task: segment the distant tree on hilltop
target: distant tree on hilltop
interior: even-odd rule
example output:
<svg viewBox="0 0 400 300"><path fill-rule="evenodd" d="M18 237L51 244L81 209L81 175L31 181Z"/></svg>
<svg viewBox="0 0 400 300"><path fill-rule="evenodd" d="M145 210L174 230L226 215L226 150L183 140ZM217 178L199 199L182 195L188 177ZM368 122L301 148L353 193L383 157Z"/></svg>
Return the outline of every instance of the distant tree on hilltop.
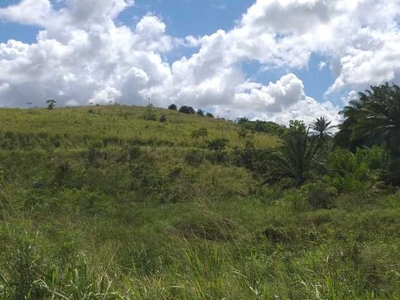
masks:
<svg viewBox="0 0 400 300"><path fill-rule="evenodd" d="M46 105L47 103L48 105L47 109L49 110L53 110L57 102L57 101L53 99L50 99L46 101Z"/></svg>
<svg viewBox="0 0 400 300"><path fill-rule="evenodd" d="M214 118L214 115L208 112L206 115L207 117Z"/></svg>
<svg viewBox="0 0 400 300"><path fill-rule="evenodd" d="M204 114L203 110L199 109L198 109L196 114L200 116L204 116Z"/></svg>
<svg viewBox="0 0 400 300"><path fill-rule="evenodd" d="M194 114L196 113L194 109L192 108L194 107L186 106L182 106L179 110L179 112L187 114Z"/></svg>
<svg viewBox="0 0 400 300"><path fill-rule="evenodd" d="M169 105L168 109L171 110L177 111L177 106L174 104L170 104L172 105Z"/></svg>

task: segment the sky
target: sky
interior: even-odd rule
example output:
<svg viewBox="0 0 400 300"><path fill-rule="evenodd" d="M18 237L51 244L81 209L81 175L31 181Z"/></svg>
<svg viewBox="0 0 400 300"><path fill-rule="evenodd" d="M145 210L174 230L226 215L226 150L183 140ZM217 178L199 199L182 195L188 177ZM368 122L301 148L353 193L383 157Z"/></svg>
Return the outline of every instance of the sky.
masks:
<svg viewBox="0 0 400 300"><path fill-rule="evenodd" d="M145 105L149 98L155 106L166 107L172 104L193 106L213 113L217 116L232 119L244 117L286 124L293 119L302 119L309 123L321 115L336 123L340 122L339 110L348 102L370 86L387 82L400 83L400 0L84 0L0 0L0 107L13 107L44 106L47 99L57 99L57 106L72 106L116 102L129 105Z"/></svg>

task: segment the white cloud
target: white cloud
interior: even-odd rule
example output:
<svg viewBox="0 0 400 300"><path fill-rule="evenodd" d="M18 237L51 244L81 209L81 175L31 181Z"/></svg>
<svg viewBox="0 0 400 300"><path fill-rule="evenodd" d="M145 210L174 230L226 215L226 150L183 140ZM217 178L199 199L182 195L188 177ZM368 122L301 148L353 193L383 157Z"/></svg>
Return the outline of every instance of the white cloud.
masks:
<svg viewBox="0 0 400 300"><path fill-rule="evenodd" d="M34 25L40 25L44 24L46 19L49 17L52 12L52 8L51 4L49 0L22 0L19 4L15 5L11 5L4 8L0 8L0 20L6 20L11 22L15 22L23 24Z"/></svg>
<svg viewBox="0 0 400 300"><path fill-rule="evenodd" d="M293 117L308 120L321 115L338 122L338 108L328 101L321 103L305 95L303 81L294 75L292 70L307 67L313 53L329 58L331 63L320 62L320 69L329 65L335 80L325 96L353 90L359 90L376 83L400 80L400 41L398 20L400 16L400 0L257 0L230 31L219 30L212 34L200 37L189 36L182 40L169 36L166 32L166 26L158 16L146 15L140 19L135 28L116 24L116 19L121 12L135 4L130 0L63 0L61 8L56 9L49 0L23 0L18 4L0 9L0 20L42 26L36 43L26 44L13 40L0 44L0 105L21 106L30 98L38 106L48 98L58 97L58 105L78 105L90 102L101 103L116 101L127 103L143 104L149 96L156 105L165 106L173 102L204 108L212 107L215 113L225 117L235 118L244 114L265 119L286 123ZM241 68L242 62L256 60L265 68L287 70L286 74L274 83L263 83L249 80ZM195 54L171 62L166 55L177 47L192 47L199 50Z"/></svg>

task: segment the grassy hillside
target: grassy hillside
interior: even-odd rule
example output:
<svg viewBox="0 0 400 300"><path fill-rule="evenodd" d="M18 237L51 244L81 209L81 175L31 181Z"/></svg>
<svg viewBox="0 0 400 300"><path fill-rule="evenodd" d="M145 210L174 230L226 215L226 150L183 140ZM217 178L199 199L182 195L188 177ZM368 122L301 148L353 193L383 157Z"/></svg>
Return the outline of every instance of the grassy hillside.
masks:
<svg viewBox="0 0 400 300"><path fill-rule="evenodd" d="M168 110L154 109L157 122L146 121L143 118L148 108L140 107L110 106L108 107L93 107L61 108L51 111L40 109L28 109L21 110L11 109L0 109L0 114L2 138L2 148L12 150L12 148L21 149L53 147L58 148L85 148L92 142L100 141L106 146L122 146L127 143L142 146L195 147L200 146L200 141L191 138L192 131L204 127L209 131L209 139L224 137L230 140L232 146L237 146L241 144L237 131L237 125L228 122L210 118L184 114ZM256 146L261 148L277 146L277 139L272 137L267 138L258 133L255 137ZM162 114L166 116L167 122L162 124L158 121Z"/></svg>
<svg viewBox="0 0 400 300"><path fill-rule="evenodd" d="M273 299L396 299L400 293L400 210L399 195L395 192L363 190L354 193L334 195L332 210L315 209L310 204L314 198L326 196L312 194L304 189L283 189L278 185L269 187L237 162L236 153L245 147L245 141L238 136L239 125L230 122L156 109L157 121L145 121L146 108L111 106L28 110L0 109L0 299ZM204 139L192 137L193 130L208 129L208 140L226 138L231 143L222 154L205 148ZM255 149L275 148L280 141L277 137L259 133L254 136ZM166 115L167 123L158 122L162 114Z"/></svg>

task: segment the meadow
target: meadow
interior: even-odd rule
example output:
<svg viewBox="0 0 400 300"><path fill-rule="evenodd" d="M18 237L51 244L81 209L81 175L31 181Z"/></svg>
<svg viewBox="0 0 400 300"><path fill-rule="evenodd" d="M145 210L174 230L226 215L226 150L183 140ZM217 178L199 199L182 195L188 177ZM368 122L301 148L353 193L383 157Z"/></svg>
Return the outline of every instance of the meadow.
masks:
<svg viewBox="0 0 400 300"><path fill-rule="evenodd" d="M384 185L368 163L355 164L351 178L341 182L342 176L326 173L320 188L316 174L308 184L293 184L284 180L272 183L260 170L268 167L269 162L259 161L261 156L282 146L282 137L264 132L241 133L243 126L238 123L161 109L152 109L155 120L145 119L149 108L116 105L46 109L0 109L0 299L10 300L35 299L354 299L400 299L400 195L394 186ZM228 140L222 148L213 148L208 141ZM205 128L208 134L203 136L193 133ZM336 164L331 157L325 164ZM249 153L259 153L248 159ZM166 120L159 121L163 114Z"/></svg>

